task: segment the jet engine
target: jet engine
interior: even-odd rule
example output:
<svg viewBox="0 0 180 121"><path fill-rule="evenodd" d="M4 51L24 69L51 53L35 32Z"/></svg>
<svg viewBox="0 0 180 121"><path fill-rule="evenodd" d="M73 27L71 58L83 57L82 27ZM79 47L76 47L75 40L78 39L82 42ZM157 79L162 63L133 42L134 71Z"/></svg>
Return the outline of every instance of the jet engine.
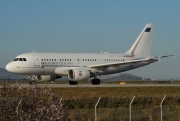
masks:
<svg viewBox="0 0 180 121"><path fill-rule="evenodd" d="M68 77L71 81L79 81L88 80L90 77L90 71L86 69L82 68L73 68L69 70Z"/></svg>
<svg viewBox="0 0 180 121"><path fill-rule="evenodd" d="M55 81L55 79L61 78L61 76L51 75L38 75L36 76L37 80L42 81Z"/></svg>

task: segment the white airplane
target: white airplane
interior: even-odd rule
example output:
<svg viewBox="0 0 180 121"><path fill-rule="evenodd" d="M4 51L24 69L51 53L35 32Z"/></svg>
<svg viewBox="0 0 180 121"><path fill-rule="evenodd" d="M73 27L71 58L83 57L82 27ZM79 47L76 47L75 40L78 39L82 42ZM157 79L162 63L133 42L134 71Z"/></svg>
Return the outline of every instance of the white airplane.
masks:
<svg viewBox="0 0 180 121"><path fill-rule="evenodd" d="M96 78L101 75L113 74L122 72L134 69L140 67L145 66L160 60L162 58L171 56L173 55L159 56L150 56L151 46L152 40L152 36L154 29L154 24L147 24L142 31L132 46L128 51L123 54L101 53L35 53L37 52L22 54L18 56L11 62L6 65L6 69L10 72L19 74L28 75L34 77L38 80L43 81L53 81L64 76L68 76L70 85L78 84L78 81L88 80L90 78L94 78L91 80L92 84L100 84L100 79ZM33 77L29 84L35 84Z"/></svg>

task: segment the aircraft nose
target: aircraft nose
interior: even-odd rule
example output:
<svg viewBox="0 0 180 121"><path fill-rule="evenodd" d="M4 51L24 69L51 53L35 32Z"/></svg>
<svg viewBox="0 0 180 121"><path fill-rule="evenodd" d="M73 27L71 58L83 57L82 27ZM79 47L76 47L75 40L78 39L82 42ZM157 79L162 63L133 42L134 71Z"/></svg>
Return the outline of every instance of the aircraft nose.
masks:
<svg viewBox="0 0 180 121"><path fill-rule="evenodd" d="M8 63L6 66L6 70L10 72L14 72L13 71L12 63Z"/></svg>

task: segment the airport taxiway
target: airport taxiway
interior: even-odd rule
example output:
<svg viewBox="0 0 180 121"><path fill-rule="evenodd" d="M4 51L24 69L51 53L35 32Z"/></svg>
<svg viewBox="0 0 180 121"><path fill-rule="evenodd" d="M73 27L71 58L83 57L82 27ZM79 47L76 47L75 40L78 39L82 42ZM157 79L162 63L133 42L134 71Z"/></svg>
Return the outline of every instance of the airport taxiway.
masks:
<svg viewBox="0 0 180 121"><path fill-rule="evenodd" d="M95 87L93 88L102 87L176 87L180 86L180 84L101 84L99 85L85 84L71 85L67 84L36 84L32 86L44 87L45 86L52 88L69 88L84 87ZM18 84L22 87L28 87L33 85L25 84ZM1 87L2 89L2 86Z"/></svg>

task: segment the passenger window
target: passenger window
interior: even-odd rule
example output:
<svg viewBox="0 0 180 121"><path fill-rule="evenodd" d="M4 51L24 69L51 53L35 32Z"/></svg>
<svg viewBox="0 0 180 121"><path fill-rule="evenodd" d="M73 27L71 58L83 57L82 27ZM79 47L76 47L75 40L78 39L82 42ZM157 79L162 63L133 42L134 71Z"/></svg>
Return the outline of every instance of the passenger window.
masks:
<svg viewBox="0 0 180 121"><path fill-rule="evenodd" d="M23 61L26 61L26 58L23 58Z"/></svg>

